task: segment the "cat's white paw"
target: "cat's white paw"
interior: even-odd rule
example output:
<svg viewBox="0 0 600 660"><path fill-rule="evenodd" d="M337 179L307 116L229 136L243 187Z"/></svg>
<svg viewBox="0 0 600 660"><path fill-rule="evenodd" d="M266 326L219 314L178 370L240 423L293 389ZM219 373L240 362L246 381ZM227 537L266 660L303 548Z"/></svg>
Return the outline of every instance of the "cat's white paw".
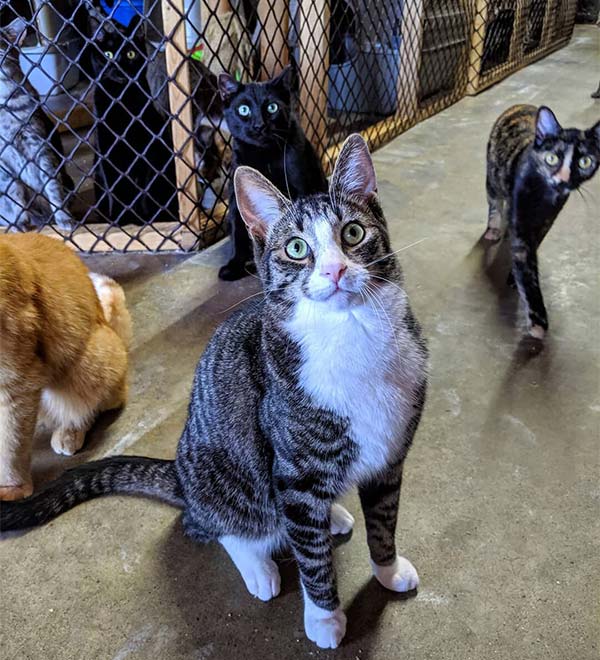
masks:
<svg viewBox="0 0 600 660"><path fill-rule="evenodd" d="M269 539L255 540L233 536L223 536L219 540L233 561L243 579L250 594L263 601L267 601L280 594L280 575L277 565L270 557L270 549L272 545Z"/></svg>
<svg viewBox="0 0 600 660"><path fill-rule="evenodd" d="M305 595L304 625L307 637L321 648L325 649L329 648L333 649L338 647L344 636L346 631L346 616L340 607L333 611L325 610L317 606Z"/></svg>
<svg viewBox="0 0 600 660"><path fill-rule="evenodd" d="M417 588L419 584L419 578L416 569L409 560L398 555L394 563L388 566L380 566L372 562L373 573L382 586L390 590L397 592L404 592L411 591Z"/></svg>
<svg viewBox="0 0 600 660"><path fill-rule="evenodd" d="M279 570L276 563L271 559L265 559L245 568L244 572L240 571L243 579L250 594L262 601L268 601L277 596L280 592L280 577Z"/></svg>
<svg viewBox="0 0 600 660"><path fill-rule="evenodd" d="M331 509L331 516L330 527L332 535L343 534L348 534L353 528L355 520L351 513L341 505L333 502Z"/></svg>
<svg viewBox="0 0 600 660"><path fill-rule="evenodd" d="M534 338L539 340L543 340L545 336L545 331L543 327L538 325L532 325L529 330L529 335Z"/></svg>

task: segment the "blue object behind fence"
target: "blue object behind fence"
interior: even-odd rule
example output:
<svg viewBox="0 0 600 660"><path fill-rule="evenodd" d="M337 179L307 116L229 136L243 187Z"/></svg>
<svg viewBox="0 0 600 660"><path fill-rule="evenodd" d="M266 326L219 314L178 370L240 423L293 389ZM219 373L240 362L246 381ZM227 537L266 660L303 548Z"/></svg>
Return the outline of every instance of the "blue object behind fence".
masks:
<svg viewBox="0 0 600 660"><path fill-rule="evenodd" d="M113 0L108 2L105 0L100 0L100 4L103 10L108 16L124 26L128 27L132 19L137 15L144 14L144 0Z"/></svg>

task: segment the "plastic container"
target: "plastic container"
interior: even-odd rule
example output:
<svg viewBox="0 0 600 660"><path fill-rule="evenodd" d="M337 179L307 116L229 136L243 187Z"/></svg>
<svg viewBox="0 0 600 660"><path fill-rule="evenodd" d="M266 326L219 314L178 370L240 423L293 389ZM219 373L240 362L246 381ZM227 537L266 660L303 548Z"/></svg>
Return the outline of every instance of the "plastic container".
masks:
<svg viewBox="0 0 600 660"><path fill-rule="evenodd" d="M400 71L400 57L399 38L392 47L379 44L367 44L349 60L341 64L331 65L329 69L329 87L328 100L329 108L334 111L362 114L391 115L397 110L397 83Z"/></svg>
<svg viewBox="0 0 600 660"><path fill-rule="evenodd" d="M79 68L73 63L77 60L81 47L81 40L77 35L58 43L49 45L25 45L21 47L20 65L23 72L33 86L42 97L49 95L56 95L73 88L79 80Z"/></svg>

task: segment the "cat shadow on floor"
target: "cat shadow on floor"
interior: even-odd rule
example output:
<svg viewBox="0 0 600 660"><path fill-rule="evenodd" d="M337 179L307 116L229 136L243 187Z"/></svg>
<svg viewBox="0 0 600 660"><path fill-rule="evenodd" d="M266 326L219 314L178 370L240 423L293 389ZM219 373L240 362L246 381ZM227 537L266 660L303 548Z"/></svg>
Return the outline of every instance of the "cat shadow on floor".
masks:
<svg viewBox="0 0 600 660"><path fill-rule="evenodd" d="M348 626L347 634L344 640L345 644L356 642L363 642L375 632L379 621L387 607L397 603L410 600L418 595L418 589L403 593L395 593L384 588L379 584L375 577L371 577L356 594L351 602L345 609L348 619L352 624ZM364 643L361 643L361 647L364 652Z"/></svg>
<svg viewBox="0 0 600 660"><path fill-rule="evenodd" d="M511 275L512 262L509 243L506 237L496 242L486 240L483 233L469 253L467 259L472 260L478 259L479 264L478 277L480 272L484 275L489 290L496 296L498 317L503 326L517 330L522 335L514 352L514 357L518 362L527 360L538 355L544 348L544 342L526 334L522 316L520 312L520 299Z"/></svg>
<svg viewBox="0 0 600 660"><path fill-rule="evenodd" d="M51 447L51 431L43 425L39 425L34 436L32 458L32 472L35 490L44 484L58 477L66 470L94 459L98 450L103 444L107 429L121 416L123 410L111 410L99 414L91 428L86 435L86 439L83 448L71 456L56 454Z"/></svg>
<svg viewBox="0 0 600 660"><path fill-rule="evenodd" d="M223 548L217 543L197 544L184 535L180 517L164 533L162 544L157 549L157 586L163 593L165 606L176 607L180 621L178 645L184 644L187 648L178 648L179 652L189 653L200 644L212 643L214 657L225 657L243 648L249 657L278 658L305 658L307 652L317 655L320 651L305 635L303 627L303 605L297 566L288 550L275 556L281 574L281 593L270 602L262 602L249 594L237 570ZM377 641L378 622L386 608L416 596L417 590L404 594L396 594L386 590L373 578L369 578L349 603L343 603L348 619L347 633L338 651L345 657L369 658L369 647ZM351 533L334 539L336 547L350 541Z"/></svg>

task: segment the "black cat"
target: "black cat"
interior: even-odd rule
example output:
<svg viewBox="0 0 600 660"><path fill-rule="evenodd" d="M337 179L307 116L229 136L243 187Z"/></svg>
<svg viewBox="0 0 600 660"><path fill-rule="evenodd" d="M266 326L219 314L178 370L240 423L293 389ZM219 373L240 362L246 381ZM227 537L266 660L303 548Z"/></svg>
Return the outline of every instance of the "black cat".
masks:
<svg viewBox="0 0 600 660"><path fill-rule="evenodd" d="M233 139L232 176L238 165L251 166L267 177L280 191L293 200L301 196L327 191L327 181L317 155L305 135L294 112L293 101L295 72L289 65L276 77L266 82L242 84L226 73L219 76L219 90L224 103L224 115ZM219 277L224 280L237 280L248 274L247 268L252 267L253 261L251 242L237 207L232 185L229 204L228 218L233 240L233 255L229 262L219 270Z"/></svg>
<svg viewBox="0 0 600 660"><path fill-rule="evenodd" d="M96 82L94 93L94 107L96 119L96 155L94 168L97 206L104 219L121 224L149 222L157 216L176 220L177 204L170 130L170 123L163 120L152 102L146 75L148 63L141 22L134 19L126 29L109 19L99 20L94 16L90 16L92 43L89 55L92 73Z"/></svg>

